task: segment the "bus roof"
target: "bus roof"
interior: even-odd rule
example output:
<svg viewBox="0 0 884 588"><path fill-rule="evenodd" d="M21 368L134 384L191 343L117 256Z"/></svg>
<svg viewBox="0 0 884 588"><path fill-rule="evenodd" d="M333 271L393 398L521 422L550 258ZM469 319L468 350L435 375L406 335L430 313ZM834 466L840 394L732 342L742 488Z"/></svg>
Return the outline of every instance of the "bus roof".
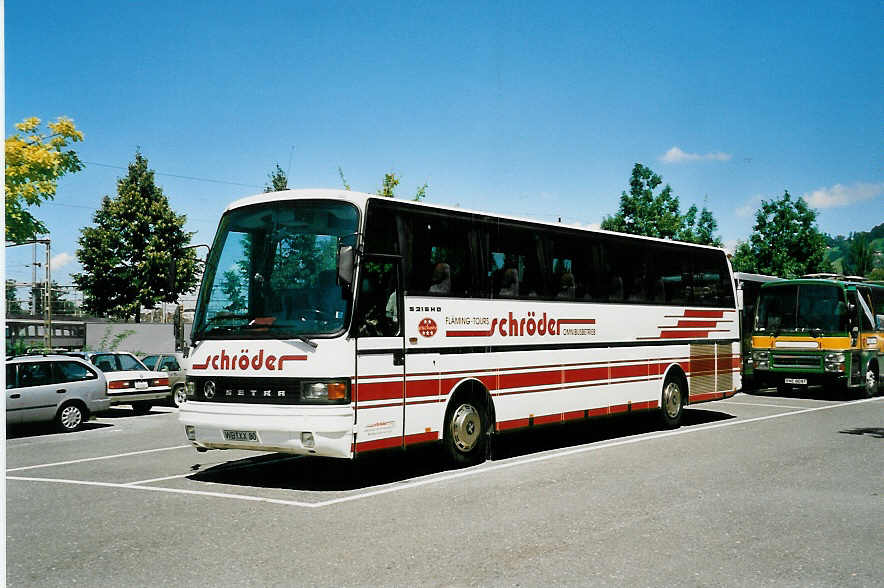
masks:
<svg viewBox="0 0 884 588"><path fill-rule="evenodd" d="M839 278L804 277L800 278L779 280L774 282L770 282L762 284L762 288L778 287L797 284L827 284L837 286L871 286L877 288L884 287L884 285L875 282L859 281L843 277Z"/></svg>
<svg viewBox="0 0 884 588"><path fill-rule="evenodd" d="M369 200L394 201L397 205L458 213L478 215L554 227L622 237L626 236L655 242L718 250L724 248L708 245L703 245L673 240L611 231L575 225L571 225L503 214L413 201L393 199L377 195L337 189L297 189L259 194L242 198L233 202L225 209L225 213L236 208L280 201L306 199L331 199L352 203L361 209L365 208Z"/></svg>

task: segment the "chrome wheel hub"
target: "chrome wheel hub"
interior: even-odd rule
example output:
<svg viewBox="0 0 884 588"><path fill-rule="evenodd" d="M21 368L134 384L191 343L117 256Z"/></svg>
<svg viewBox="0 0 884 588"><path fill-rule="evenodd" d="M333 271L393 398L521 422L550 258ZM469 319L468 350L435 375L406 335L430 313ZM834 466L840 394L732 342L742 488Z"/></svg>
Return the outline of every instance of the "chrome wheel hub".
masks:
<svg viewBox="0 0 884 588"><path fill-rule="evenodd" d="M471 404L461 404L457 409L452 417L450 428L451 437L458 450L464 453L468 453L477 445L482 428L480 413Z"/></svg>
<svg viewBox="0 0 884 588"><path fill-rule="evenodd" d="M675 418L678 416L681 406L681 395L680 388L674 382L670 382L665 387L663 393L663 408L668 418Z"/></svg>
<svg viewBox="0 0 884 588"><path fill-rule="evenodd" d="M82 423L82 414L78 408L69 405L68 407L64 408L61 414L61 422L66 429L75 429Z"/></svg>

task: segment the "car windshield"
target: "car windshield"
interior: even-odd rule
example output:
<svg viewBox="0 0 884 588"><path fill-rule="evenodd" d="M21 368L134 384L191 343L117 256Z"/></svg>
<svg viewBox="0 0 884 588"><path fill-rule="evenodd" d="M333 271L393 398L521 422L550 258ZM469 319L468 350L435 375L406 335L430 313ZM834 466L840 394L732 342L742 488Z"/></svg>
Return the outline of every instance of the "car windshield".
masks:
<svg viewBox="0 0 884 588"><path fill-rule="evenodd" d="M349 306L349 295L337 281L337 252L340 245L353 245L359 216L355 206L343 202L323 201L283 201L236 209L223 217L207 263L194 320L193 339L216 338L280 338L335 334L344 328Z"/></svg>
<svg viewBox="0 0 884 588"><path fill-rule="evenodd" d="M146 370L145 366L133 356L127 353L101 353L91 356L91 362L103 372L107 373L119 371Z"/></svg>
<svg viewBox="0 0 884 588"><path fill-rule="evenodd" d="M794 331L801 332L820 331L824 333L847 332L847 311L841 287L827 284L790 284L786 285L762 288L758 304L756 332L769 332Z"/></svg>

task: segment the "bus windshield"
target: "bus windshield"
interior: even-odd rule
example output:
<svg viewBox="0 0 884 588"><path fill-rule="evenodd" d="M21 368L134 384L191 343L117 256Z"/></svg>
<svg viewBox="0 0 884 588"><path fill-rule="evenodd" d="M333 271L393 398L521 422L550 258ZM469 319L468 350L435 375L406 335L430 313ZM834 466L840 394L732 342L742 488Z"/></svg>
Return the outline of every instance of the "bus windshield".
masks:
<svg viewBox="0 0 884 588"><path fill-rule="evenodd" d="M799 331L803 332L818 331L829 333L847 332L847 312L842 289L836 285L822 284L791 284L762 289L758 304L756 331L761 332Z"/></svg>
<svg viewBox="0 0 884 588"><path fill-rule="evenodd" d="M354 244L358 220L357 208L347 202L312 201L283 201L235 209L224 215L208 259L194 319L193 341L210 338L277 338L331 335L344 330L350 296L337 280L337 254L339 245Z"/></svg>

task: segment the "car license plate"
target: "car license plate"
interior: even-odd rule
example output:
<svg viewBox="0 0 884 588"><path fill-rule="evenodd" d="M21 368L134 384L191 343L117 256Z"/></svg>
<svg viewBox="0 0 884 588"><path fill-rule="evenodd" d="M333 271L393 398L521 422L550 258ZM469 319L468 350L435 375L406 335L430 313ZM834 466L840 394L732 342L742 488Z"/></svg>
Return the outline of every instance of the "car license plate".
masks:
<svg viewBox="0 0 884 588"><path fill-rule="evenodd" d="M799 385L807 385L808 382L807 379L801 378L785 378L784 381L786 384Z"/></svg>
<svg viewBox="0 0 884 588"><path fill-rule="evenodd" d="M145 381L135 381L135 389L147 389L149 384Z"/></svg>
<svg viewBox="0 0 884 588"><path fill-rule="evenodd" d="M234 441L257 442L258 438L256 431L246 431L224 430L223 435L224 439L228 441Z"/></svg>

